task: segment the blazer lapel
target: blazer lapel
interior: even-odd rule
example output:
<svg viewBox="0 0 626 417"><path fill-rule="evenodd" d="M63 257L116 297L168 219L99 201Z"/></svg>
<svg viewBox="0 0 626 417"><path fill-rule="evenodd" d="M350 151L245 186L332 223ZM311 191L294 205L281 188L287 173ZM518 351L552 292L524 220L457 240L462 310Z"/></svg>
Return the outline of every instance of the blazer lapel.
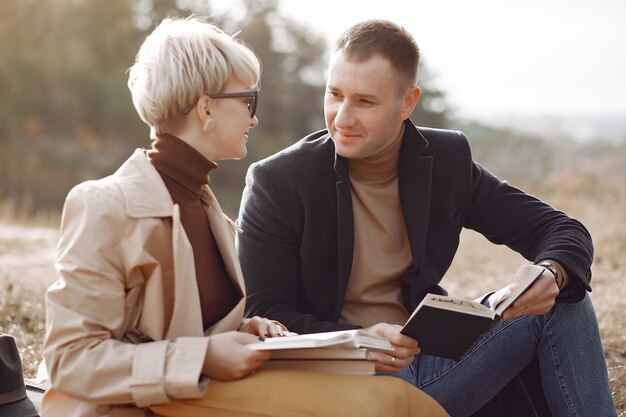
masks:
<svg viewBox="0 0 626 417"><path fill-rule="evenodd" d="M428 145L427 141L408 118L405 122L405 132L401 148L398 174L400 201L403 212L413 259L413 267L418 273L425 251L427 230L430 212L432 161L432 156L419 156ZM352 202L347 160L335 153L335 163L334 168L338 178L336 185L337 200L338 278L338 298L343 301L352 266L354 245L354 226ZM338 305L339 313L343 305Z"/></svg>
<svg viewBox="0 0 626 417"><path fill-rule="evenodd" d="M418 272L425 251L426 239L430 210L432 162L432 157L428 156L424 157L420 156L424 149L428 146L428 142L408 118L405 124L405 134L400 152L399 171L399 182L400 200L412 253L414 268Z"/></svg>
<svg viewBox="0 0 626 417"><path fill-rule="evenodd" d="M338 312L341 311L342 305L351 271L354 247L354 228L353 213L351 193L351 184L349 180L348 169L348 165L346 159L340 156L335 153L335 161L334 168L338 178L336 183L337 203L337 212L338 276L338 299L342 301L338 307Z"/></svg>

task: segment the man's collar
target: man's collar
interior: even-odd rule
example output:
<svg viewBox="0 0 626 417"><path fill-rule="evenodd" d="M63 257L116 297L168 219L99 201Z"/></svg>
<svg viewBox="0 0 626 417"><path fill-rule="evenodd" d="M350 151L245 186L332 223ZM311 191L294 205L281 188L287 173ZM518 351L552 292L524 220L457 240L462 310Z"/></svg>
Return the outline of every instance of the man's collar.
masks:
<svg viewBox="0 0 626 417"><path fill-rule="evenodd" d="M413 123L409 118L404 121L404 130L399 159L399 165L403 165L404 161L411 160L420 155L428 146L428 142L421 132ZM340 180L344 180L348 179L348 166L347 159L341 156L335 152L334 169Z"/></svg>
<svg viewBox="0 0 626 417"><path fill-rule="evenodd" d="M404 129L403 142L400 155L400 160L401 162L406 154L415 155L420 155L428 146L428 142L419 129L414 125L410 119L405 119L404 124L405 128Z"/></svg>

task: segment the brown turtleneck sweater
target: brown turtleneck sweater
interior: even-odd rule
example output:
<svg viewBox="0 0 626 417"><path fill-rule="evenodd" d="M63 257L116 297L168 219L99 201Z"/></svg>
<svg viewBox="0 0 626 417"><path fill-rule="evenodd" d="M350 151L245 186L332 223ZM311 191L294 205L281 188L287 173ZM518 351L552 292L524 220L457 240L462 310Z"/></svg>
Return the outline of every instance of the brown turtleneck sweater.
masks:
<svg viewBox="0 0 626 417"><path fill-rule="evenodd" d="M223 260L211 230L204 204L201 199L202 187L208 183L208 173L218 166L207 159L186 142L171 135L164 134L157 136L150 149L145 151L147 158L158 171L166 186L174 203L179 205L182 225L192 246L204 328L206 329L223 317L234 307L237 301L235 288L225 269Z"/></svg>
<svg viewBox="0 0 626 417"><path fill-rule="evenodd" d="M400 204L398 181L398 161L402 138L402 133L393 143L378 154L364 159L348 160L349 173L352 186L352 197L354 220L354 249L352 269L341 315L340 322L354 324L366 327L382 322L404 324L409 315L402 302L402 275L413 263L404 219Z"/></svg>

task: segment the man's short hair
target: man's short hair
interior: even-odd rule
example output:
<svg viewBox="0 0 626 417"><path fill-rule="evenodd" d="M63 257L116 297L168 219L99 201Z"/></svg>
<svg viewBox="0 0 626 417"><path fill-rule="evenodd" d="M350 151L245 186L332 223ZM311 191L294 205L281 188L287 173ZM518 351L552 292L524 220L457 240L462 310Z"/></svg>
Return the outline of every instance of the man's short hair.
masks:
<svg viewBox="0 0 626 417"><path fill-rule="evenodd" d="M129 72L128 86L131 92L133 103L141 119L150 126L152 138L169 127L170 118L181 114L182 109L195 103L200 96L221 93L234 74L245 85L256 86L259 81L261 68L259 60L250 48L213 25L196 18L178 19L165 18L144 41Z"/></svg>
<svg viewBox="0 0 626 417"><path fill-rule="evenodd" d="M347 59L359 62L363 62L376 55L386 58L405 80L407 84L402 83L402 88L415 86L417 81L417 75L419 63L419 49L415 40L409 32L401 26L387 20L374 19L361 22L351 27L344 32L335 43L335 52L343 51Z"/></svg>

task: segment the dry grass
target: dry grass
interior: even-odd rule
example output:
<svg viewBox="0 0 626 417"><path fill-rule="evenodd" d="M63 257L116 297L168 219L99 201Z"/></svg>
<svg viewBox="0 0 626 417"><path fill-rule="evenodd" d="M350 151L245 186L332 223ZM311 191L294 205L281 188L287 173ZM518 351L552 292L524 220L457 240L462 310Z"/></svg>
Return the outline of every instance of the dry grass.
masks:
<svg viewBox="0 0 626 417"><path fill-rule="evenodd" d="M50 227L39 227L17 223L13 219L12 224L0 222L0 332L9 333L16 338L22 357L24 372L29 377L34 377L41 358L41 344L45 328L44 294L48 285L55 279L54 258L58 232Z"/></svg>
<svg viewBox="0 0 626 417"><path fill-rule="evenodd" d="M596 309L607 360L613 396L620 417L626 417L626 284L623 280L626 276L626 231L626 191L617 186L617 192L604 192L601 198L582 195L562 188L542 197L555 206L582 220L589 228L594 238L596 253L593 269L593 282L594 290L591 294ZM26 376L33 377L41 357L41 342L44 331L43 295L46 287L55 279L53 264L57 233L55 228L39 227L27 224L9 224L0 211L0 316L0 331L12 334L17 338L22 355ZM500 275L500 271L514 271L522 260L518 255L502 247L495 247L474 232L463 232L461 248L443 284L452 294L472 298L504 284L507 277Z"/></svg>

